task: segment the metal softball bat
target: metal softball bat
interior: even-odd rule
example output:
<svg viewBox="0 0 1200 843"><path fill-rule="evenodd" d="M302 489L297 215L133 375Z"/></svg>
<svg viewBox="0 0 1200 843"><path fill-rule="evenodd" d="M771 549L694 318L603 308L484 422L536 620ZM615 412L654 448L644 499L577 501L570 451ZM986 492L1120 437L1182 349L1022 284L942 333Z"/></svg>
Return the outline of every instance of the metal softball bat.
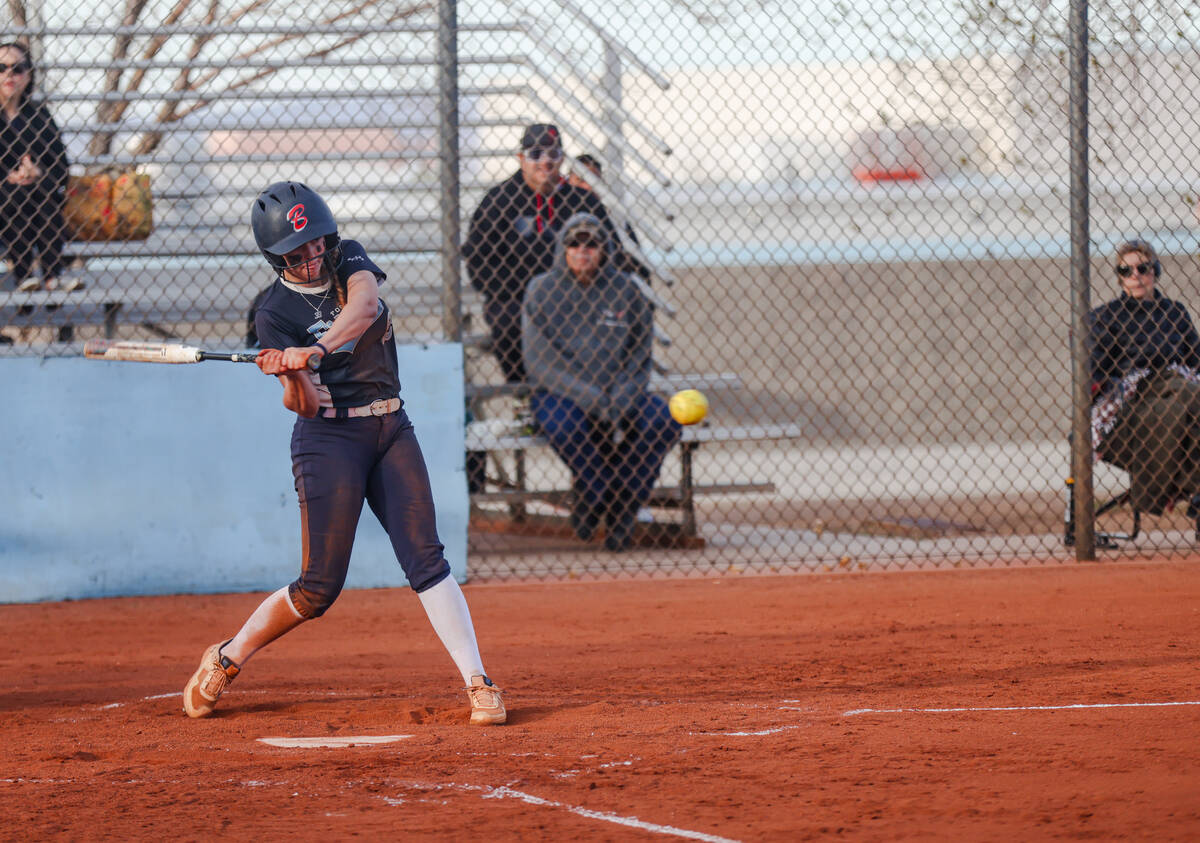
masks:
<svg viewBox="0 0 1200 843"><path fill-rule="evenodd" d="M107 340L89 340L84 347L84 356L90 359L171 364L188 364L209 361L220 361L244 363L254 363L260 352L252 350L226 352L205 350L194 346L177 343ZM309 369L316 370L320 362L320 356L313 353L308 362Z"/></svg>

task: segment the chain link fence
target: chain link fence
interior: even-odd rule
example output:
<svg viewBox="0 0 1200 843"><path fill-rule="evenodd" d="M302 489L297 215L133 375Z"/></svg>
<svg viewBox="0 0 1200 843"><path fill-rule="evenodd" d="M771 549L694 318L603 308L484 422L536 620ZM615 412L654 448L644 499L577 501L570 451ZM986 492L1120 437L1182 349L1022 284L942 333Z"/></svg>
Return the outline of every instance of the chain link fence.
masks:
<svg viewBox="0 0 1200 843"><path fill-rule="evenodd" d="M22 72L23 50L0 48L8 120L4 232L10 269L0 285L2 355L76 355L87 338L175 338L210 347L244 347L253 297L272 280L248 230L249 203L265 184L299 179L323 193L342 225L390 274L385 290L400 341L463 341L467 376L466 468L472 494L471 571L481 577L847 569L1065 558L1072 397L1067 7L918 1L882 11L866 3L549 3L340 4L108 2L61 4L10 2L10 41L29 45L33 73ZM1186 4L1091 4L1089 214L1093 305L1117 298L1116 244L1135 236L1153 243L1161 264L1158 291L1190 307L1196 297L1198 153L1192 116L1200 111L1200 32ZM597 214L617 277L526 312L560 369L584 377L604 398L573 401L599 455L563 449L564 409L546 406L547 374L521 372L523 295L535 276L577 281L562 235L574 211ZM81 237L75 222L57 262L58 205L71 193L77 214L138 213L137 199L120 199L130 174L149 176L153 228ZM1190 551L1196 527L1181 486L1173 509L1140 519L1134 550ZM652 395L696 388L708 398L707 418L680 431L665 420L665 400L639 403L641 378ZM33 120L15 108L24 85L52 116L69 167L51 161L49 136L23 151ZM1127 472L1103 461L1094 468L1097 502L1128 488ZM1128 532L1134 516L1126 505L1098 516L1100 534ZM683 439L654 463L654 430ZM553 124L556 136L522 141L532 124ZM99 212L81 200L118 192ZM509 180L512 206L492 189Z"/></svg>

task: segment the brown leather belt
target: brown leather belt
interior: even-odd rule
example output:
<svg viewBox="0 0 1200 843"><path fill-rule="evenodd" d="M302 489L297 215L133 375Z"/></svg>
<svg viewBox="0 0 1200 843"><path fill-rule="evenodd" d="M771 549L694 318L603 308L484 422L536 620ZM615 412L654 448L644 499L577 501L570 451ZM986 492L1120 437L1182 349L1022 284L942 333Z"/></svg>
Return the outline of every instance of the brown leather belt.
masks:
<svg viewBox="0 0 1200 843"><path fill-rule="evenodd" d="M401 408L402 404L400 397L395 397L388 399L378 399L367 405L347 408L323 408L318 415L325 418L354 418L386 415L397 412Z"/></svg>

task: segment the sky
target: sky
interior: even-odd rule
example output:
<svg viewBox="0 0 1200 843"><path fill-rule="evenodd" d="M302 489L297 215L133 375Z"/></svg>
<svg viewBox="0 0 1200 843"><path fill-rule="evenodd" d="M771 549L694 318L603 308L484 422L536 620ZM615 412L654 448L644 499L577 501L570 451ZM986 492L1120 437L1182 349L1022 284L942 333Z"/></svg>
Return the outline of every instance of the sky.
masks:
<svg viewBox="0 0 1200 843"><path fill-rule="evenodd" d="M821 64L887 58L953 57L980 52L1007 52L1027 49L1033 32L1039 44L1052 50L1061 45L1071 0L991 0L985 4L971 0L900 0L881 4L876 0L543 0L458 0L456 7L460 24L515 20L527 26L533 39L564 45L574 55L601 50L578 10L664 73L681 70L787 64ZM1134 5L1125 0L1093 0L1089 4L1089 23L1095 41L1115 44L1196 40L1200 33L1200 15L1189 0L1158 0ZM36 19L51 27L115 23L124 7L124 0L78 0L69 4L47 0L24 0ZM296 4L282 0L268 0L259 19L277 23L304 22L360 5L352 0L329 0L321 4ZM464 31L458 37L467 50L502 52L512 47L512 33L476 34ZM179 0L149 0L144 20L162 20ZM389 7L401 8L415 0L379 0L380 16ZM184 18L197 19L207 4L196 1ZM236 0L220 0L224 8L241 8Z"/></svg>
<svg viewBox="0 0 1200 843"><path fill-rule="evenodd" d="M939 0L915 0L899 9L864 0L799 0L792 2L681 3L664 0L614 4L585 0L577 1L595 19L605 21L608 30L654 60L666 72L679 69L725 68L753 64L825 63L878 57L883 50L899 56L915 40L931 41L948 49L955 36L930 26L931 21L952 21L953 13ZM689 8L714 11L711 17L702 21ZM570 12L560 17L562 25L569 25ZM613 6L623 9L618 16L611 13ZM881 43L881 37L892 43L886 49Z"/></svg>
<svg viewBox="0 0 1200 843"><path fill-rule="evenodd" d="M516 18L550 38L564 34L570 39L589 28L572 11L577 8L665 72L680 69L739 66L750 62L766 64L839 61L879 57L881 49L900 56L916 42L933 43L950 50L954 41L962 41L959 6L962 0L917 0L881 8L871 0L732 0L706 3L693 0L538 0L461 0L456 4L459 21L466 24ZM25 0L32 14L49 26L115 23L123 9L123 0L81 0L71 3ZM270 18L284 23L356 4L336 1L302 6L282 2L268 5ZM151 0L144 20L162 20L177 0ZM504 35L480 42L503 50ZM198 2L186 17L194 20L205 5ZM407 0L386 0L378 7L399 6ZM223 7L237 8L244 4L225 0Z"/></svg>

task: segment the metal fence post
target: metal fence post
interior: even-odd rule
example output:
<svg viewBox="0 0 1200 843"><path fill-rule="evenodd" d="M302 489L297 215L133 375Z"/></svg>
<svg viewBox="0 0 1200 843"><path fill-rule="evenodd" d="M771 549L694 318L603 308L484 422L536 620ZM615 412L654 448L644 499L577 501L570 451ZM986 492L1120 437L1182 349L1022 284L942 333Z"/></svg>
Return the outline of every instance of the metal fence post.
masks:
<svg viewBox="0 0 1200 843"><path fill-rule="evenodd" d="M1071 335L1073 402L1072 471L1074 482L1071 493L1074 497L1076 560L1095 561L1094 497L1092 463L1092 443L1090 419L1091 383L1087 318L1090 308L1088 142L1088 45L1087 0L1072 0L1070 8L1069 33L1070 91L1070 145L1069 149L1072 330Z"/></svg>
<svg viewBox="0 0 1200 843"><path fill-rule="evenodd" d="M441 200L440 219L442 279L443 331L446 339L453 342L462 342L460 247L460 210L458 90L457 15L456 0L442 0L439 4L438 33L439 147Z"/></svg>

